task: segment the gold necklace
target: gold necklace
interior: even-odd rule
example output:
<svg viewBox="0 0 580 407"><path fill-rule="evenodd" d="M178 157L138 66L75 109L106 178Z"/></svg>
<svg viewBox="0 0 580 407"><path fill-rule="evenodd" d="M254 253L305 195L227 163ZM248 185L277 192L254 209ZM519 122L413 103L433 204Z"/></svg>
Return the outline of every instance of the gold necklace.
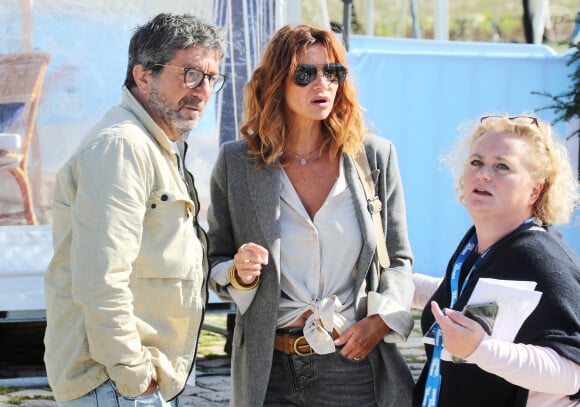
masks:
<svg viewBox="0 0 580 407"><path fill-rule="evenodd" d="M295 159L298 160L299 164L302 166L306 165L308 162L312 157L312 154L315 152L312 152L305 155L301 155L295 154Z"/></svg>
<svg viewBox="0 0 580 407"><path fill-rule="evenodd" d="M304 154L298 154L288 150L290 153L294 155L294 159L296 159L301 166L303 166L307 164L309 160L313 158L312 155L320 148L316 148L316 149L308 153Z"/></svg>

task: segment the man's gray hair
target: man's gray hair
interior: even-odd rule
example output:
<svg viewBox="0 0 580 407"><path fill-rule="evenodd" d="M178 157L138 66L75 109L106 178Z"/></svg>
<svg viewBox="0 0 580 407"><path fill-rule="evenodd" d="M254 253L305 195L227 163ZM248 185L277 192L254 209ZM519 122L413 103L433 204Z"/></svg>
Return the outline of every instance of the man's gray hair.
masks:
<svg viewBox="0 0 580 407"><path fill-rule="evenodd" d="M198 47L204 50L214 52L219 59L224 58L226 43L224 31L219 27L210 24L200 17L188 14L179 15L168 13L160 13L143 25L136 28L129 45L127 70L124 84L129 89L136 85L132 72L135 65L142 64L146 70L151 70L155 73L163 69L155 64L165 64L173 58L176 50L192 47Z"/></svg>

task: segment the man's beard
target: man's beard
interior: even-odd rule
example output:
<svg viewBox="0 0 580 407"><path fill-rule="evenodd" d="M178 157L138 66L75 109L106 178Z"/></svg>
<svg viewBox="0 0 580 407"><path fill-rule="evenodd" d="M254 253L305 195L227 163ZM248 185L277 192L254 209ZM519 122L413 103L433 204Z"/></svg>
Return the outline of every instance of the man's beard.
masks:
<svg viewBox="0 0 580 407"><path fill-rule="evenodd" d="M175 110L159 92L158 81L154 79L151 90L150 99L150 107L171 130L178 134L183 135L192 130L197 124L199 117L192 119L188 119L181 117L179 113L182 107L186 105L195 105L200 106L199 114L201 114L202 103L197 97L189 95L179 101L179 106Z"/></svg>

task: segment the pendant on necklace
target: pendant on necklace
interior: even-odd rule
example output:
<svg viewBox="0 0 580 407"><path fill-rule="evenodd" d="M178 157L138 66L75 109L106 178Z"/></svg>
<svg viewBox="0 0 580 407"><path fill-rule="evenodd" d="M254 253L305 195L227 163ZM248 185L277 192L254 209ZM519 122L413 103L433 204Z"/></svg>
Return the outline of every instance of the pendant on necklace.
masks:
<svg viewBox="0 0 580 407"><path fill-rule="evenodd" d="M309 153L301 155L297 154L294 154L294 159L298 162L300 166L304 166L314 157L312 157L316 150L314 150Z"/></svg>

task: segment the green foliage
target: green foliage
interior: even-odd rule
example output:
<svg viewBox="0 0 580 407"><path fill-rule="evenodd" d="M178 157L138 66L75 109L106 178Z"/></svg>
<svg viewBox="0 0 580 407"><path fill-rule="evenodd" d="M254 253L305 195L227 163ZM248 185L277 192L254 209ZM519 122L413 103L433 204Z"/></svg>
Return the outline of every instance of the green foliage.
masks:
<svg viewBox="0 0 580 407"><path fill-rule="evenodd" d="M20 388L16 388L0 387L0 395L5 395L12 392L20 390L23 390Z"/></svg>
<svg viewBox="0 0 580 407"><path fill-rule="evenodd" d="M202 329L199 339L198 350L198 357L203 358L224 354L224 349L226 341L226 337L217 333L210 331L206 329ZM205 318L205 322L221 327L225 330L227 325L226 319L227 317L225 313L206 313Z"/></svg>
<svg viewBox="0 0 580 407"><path fill-rule="evenodd" d="M21 405L24 399L23 397L19 396L10 396L7 402L8 404L13 405Z"/></svg>
<svg viewBox="0 0 580 407"><path fill-rule="evenodd" d="M6 402L7 404L12 405L16 405L14 406L21 405L24 401L29 400L50 400L54 401L54 397L50 396L34 395L36 396L10 396ZM11 390L14 391L14 389Z"/></svg>
<svg viewBox="0 0 580 407"><path fill-rule="evenodd" d="M574 118L580 118L580 42L574 45L575 50L568 57L567 65L576 67L573 73L569 74L568 76L571 80L571 82L569 90L559 94L553 95L546 92L535 92L533 93L549 97L551 100L551 104L538 110L552 109L557 113L555 123L560 122L567 122ZM576 129L568 138L575 136L580 136L580 129Z"/></svg>

